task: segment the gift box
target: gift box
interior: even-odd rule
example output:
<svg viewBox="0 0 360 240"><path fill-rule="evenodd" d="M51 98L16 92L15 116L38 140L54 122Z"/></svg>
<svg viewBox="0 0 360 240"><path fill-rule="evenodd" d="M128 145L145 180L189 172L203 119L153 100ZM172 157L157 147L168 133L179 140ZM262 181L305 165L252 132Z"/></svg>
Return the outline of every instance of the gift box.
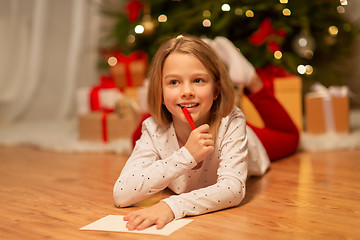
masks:
<svg viewBox="0 0 360 240"><path fill-rule="evenodd" d="M91 112L90 113L79 115L78 120L78 135L80 140L85 141L99 141L108 142L113 140L125 138L130 139L139 122L139 116L132 114L126 114L120 117L117 113Z"/></svg>
<svg viewBox="0 0 360 240"><path fill-rule="evenodd" d="M334 91L326 91L318 91L307 93L305 96L305 110L306 132L313 134L338 133L349 133L349 99L346 90Z"/></svg>
<svg viewBox="0 0 360 240"><path fill-rule="evenodd" d="M132 99L139 105L141 113L142 112L148 112L147 107L147 87L145 83L144 86L138 87L129 87L125 88L123 92L125 96Z"/></svg>
<svg viewBox="0 0 360 240"><path fill-rule="evenodd" d="M105 76L101 76L99 84L91 87L84 87L77 90L77 114L84 114L88 113L92 111L113 111L115 107L116 102L117 102L125 96L120 90L120 89L115 86L114 81L111 77Z"/></svg>
<svg viewBox="0 0 360 240"><path fill-rule="evenodd" d="M302 103L302 81L300 77L293 75L287 75L280 77L276 77L272 79L272 84L271 88L273 89L274 95L287 112L294 123L301 132L303 128ZM240 106L244 113L248 122L253 125L260 128L264 127L264 123L256 109L248 98L243 94Z"/></svg>
<svg viewBox="0 0 360 240"><path fill-rule="evenodd" d="M84 114L88 113L92 111L111 110L115 108L116 103L120 100L124 98L124 94L122 93L117 89L102 89L98 91L96 96L92 95L92 88L90 87L85 87L77 90L77 113L80 114ZM91 101L92 97L98 99L95 101Z"/></svg>
<svg viewBox="0 0 360 240"><path fill-rule="evenodd" d="M134 52L128 56L123 55L122 53L116 52L111 55L116 58L117 62L115 65L110 67L110 71L113 78L116 86L120 88L133 87L137 87L142 86L147 73L148 61L147 54L144 52L139 50Z"/></svg>
<svg viewBox="0 0 360 240"><path fill-rule="evenodd" d="M136 120L140 120L141 112L140 107L136 101L128 97L124 97L124 98L117 102L115 106L115 113L119 116L121 117L129 115L133 115L138 119Z"/></svg>

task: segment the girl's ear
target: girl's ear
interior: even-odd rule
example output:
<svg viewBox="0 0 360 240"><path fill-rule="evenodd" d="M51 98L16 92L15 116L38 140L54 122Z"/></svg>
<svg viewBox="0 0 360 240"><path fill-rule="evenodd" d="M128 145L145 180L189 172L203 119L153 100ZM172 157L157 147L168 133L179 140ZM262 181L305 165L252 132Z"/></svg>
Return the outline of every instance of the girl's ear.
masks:
<svg viewBox="0 0 360 240"><path fill-rule="evenodd" d="M218 82L217 83L214 90L214 99L215 101L220 93L220 81Z"/></svg>

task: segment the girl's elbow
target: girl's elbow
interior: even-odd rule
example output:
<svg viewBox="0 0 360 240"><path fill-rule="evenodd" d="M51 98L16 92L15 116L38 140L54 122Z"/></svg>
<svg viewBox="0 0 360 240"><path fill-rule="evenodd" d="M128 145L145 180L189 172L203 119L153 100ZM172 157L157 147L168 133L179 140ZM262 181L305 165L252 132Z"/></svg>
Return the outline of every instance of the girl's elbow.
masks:
<svg viewBox="0 0 360 240"><path fill-rule="evenodd" d="M127 194L122 194L114 193L113 196L114 202L117 207L127 207L132 205L133 204L134 204L128 196L127 198Z"/></svg>
<svg viewBox="0 0 360 240"><path fill-rule="evenodd" d="M235 199L233 204L235 205L233 206L239 206L243 200L245 196L245 193L239 193Z"/></svg>
<svg viewBox="0 0 360 240"><path fill-rule="evenodd" d="M245 196L245 183L244 183L241 181L233 181L231 182L226 184L224 193L223 194L225 198L229 203L232 207L238 206L243 200Z"/></svg>
<svg viewBox="0 0 360 240"><path fill-rule="evenodd" d="M127 193L127 192L124 188L123 190L123 186L118 185L120 184L115 184L113 192L113 198L114 202L117 207L127 207L133 204L131 201L132 201L131 194Z"/></svg>
<svg viewBox="0 0 360 240"><path fill-rule="evenodd" d="M240 205L240 203L244 200L245 196L245 186L244 188L241 186L239 186L239 190L238 188L236 192L234 192L235 197L234 201L234 205L236 206Z"/></svg>

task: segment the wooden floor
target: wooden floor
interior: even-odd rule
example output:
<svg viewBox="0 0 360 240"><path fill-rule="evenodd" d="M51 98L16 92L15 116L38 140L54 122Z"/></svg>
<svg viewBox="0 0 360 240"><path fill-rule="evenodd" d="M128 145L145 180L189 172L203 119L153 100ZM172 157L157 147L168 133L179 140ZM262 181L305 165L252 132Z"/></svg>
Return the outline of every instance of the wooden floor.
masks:
<svg viewBox="0 0 360 240"><path fill-rule="evenodd" d="M360 150L313 153L301 152L272 164L269 172L261 178L252 178L248 180L247 194L242 204L238 207L204 215L193 217L194 221L167 237L151 235L92 231L80 231L79 228L109 214L122 215L139 207L119 209L113 206L112 193L113 185L126 159L126 155L104 154L65 154L41 151L25 147L2 147L0 153L0 239L136 239L205 239L356 239L360 239ZM165 197L170 193L166 190L161 197Z"/></svg>

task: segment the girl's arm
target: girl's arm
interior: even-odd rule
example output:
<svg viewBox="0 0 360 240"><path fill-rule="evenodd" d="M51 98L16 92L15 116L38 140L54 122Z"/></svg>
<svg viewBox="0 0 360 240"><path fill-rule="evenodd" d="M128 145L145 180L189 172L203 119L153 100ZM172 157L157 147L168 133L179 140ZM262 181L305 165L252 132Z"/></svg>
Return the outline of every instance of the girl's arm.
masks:
<svg viewBox="0 0 360 240"><path fill-rule="evenodd" d="M164 159L161 159L154 145L156 140L152 140L153 132L144 125L143 132L141 137L137 143L130 157L127 161L121 173L114 186L113 196L115 203L118 207L123 207L132 205L145 199L167 187L170 183L184 172L196 166L196 162L186 148L181 148L173 153L168 157Z"/></svg>
<svg viewBox="0 0 360 240"><path fill-rule="evenodd" d="M176 219L189 215L196 215L231 207L239 205L245 195L245 186L248 168L247 161L248 154L246 130L245 129L245 121L243 115L239 112L238 114L232 115L226 125L221 124L219 131L219 136L223 136L221 143L217 144L218 148L213 157L219 157L220 164L217 170L217 182L213 185L186 193L175 196L172 196L164 200L172 210Z"/></svg>

